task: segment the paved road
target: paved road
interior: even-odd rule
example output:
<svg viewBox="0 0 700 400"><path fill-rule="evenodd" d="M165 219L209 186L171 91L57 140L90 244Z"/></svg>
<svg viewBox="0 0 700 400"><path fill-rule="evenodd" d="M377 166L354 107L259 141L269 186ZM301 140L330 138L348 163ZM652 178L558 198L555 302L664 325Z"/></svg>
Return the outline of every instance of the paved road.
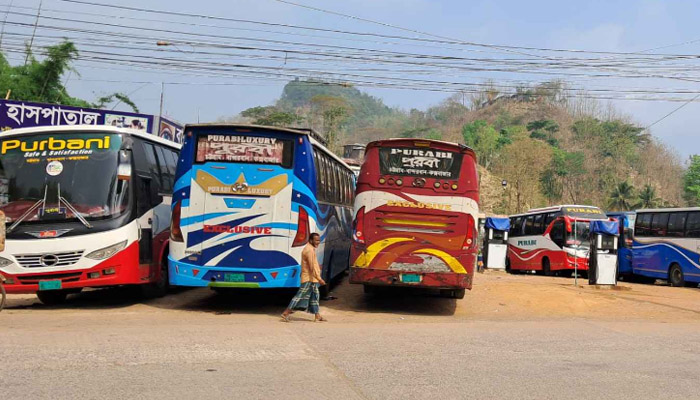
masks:
<svg viewBox="0 0 700 400"><path fill-rule="evenodd" d="M286 325L275 318L290 296L285 293L267 295L239 293L232 296L218 296L207 290L189 290L143 304L123 289L84 293L60 308L42 307L29 297L12 298L9 309L0 313L0 386L6 399L67 398L171 399L176 398L296 399L458 399L462 398L537 399L594 398L601 399L700 398L700 317L694 299L700 296L700 290L642 286L619 292L600 292L572 289L567 281L536 277L490 276L462 301L426 297L366 298L353 286L342 284L336 291L339 299L321 304L332 322L314 324L296 313L294 322ZM554 304L552 315L542 315L538 295L546 289L561 294L551 301L605 306L599 315L579 316L575 307L568 317ZM518 296L507 301L502 288L511 286ZM529 302L530 307L512 307L503 301ZM624 309L636 310L627 317L621 316Z"/></svg>

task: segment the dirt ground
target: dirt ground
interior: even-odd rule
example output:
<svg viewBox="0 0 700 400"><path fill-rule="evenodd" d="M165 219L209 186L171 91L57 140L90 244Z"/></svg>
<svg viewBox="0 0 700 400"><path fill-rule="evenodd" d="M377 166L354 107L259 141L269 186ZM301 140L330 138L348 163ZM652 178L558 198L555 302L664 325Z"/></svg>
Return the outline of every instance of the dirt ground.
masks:
<svg viewBox="0 0 700 400"><path fill-rule="evenodd" d="M336 284L332 292L334 299L322 301L321 305L326 315L334 321L343 323L401 320L445 322L467 320L553 320L575 318L609 321L630 321L687 322L700 321L700 288L672 288L660 282L656 284L640 284L621 282L614 289L589 286L586 280L579 279L576 287L573 278L548 277L532 275L509 275L502 271L486 271L475 276L473 288L462 300L446 299L424 293L393 291L380 295L364 295L362 285L350 285L345 277ZM4 314L35 312L76 312L82 309L100 309L106 312L206 312L218 314L237 314L244 318L276 317L294 292L286 291L237 290L225 295L217 294L208 289L177 289L162 299L143 300L129 288L114 288L100 290L90 290L70 297L65 305L53 307L44 306L32 295L10 295Z"/></svg>

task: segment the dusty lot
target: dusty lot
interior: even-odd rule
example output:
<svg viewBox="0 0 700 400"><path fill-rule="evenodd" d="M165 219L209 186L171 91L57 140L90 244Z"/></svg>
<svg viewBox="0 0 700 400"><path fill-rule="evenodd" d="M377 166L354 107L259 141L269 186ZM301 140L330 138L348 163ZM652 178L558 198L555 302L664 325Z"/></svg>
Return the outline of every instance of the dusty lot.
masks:
<svg viewBox="0 0 700 400"><path fill-rule="evenodd" d="M330 323L311 323L308 316L295 314L293 324L280 323L277 317L292 294L285 292L237 292L222 297L206 289L182 290L164 298L142 302L125 288L93 291L74 296L62 307L44 307L32 296L11 296L8 309L0 313L1 386L6 398L263 398L369 398L374 399L397 398L553 398L700 398L697 372L700 368L700 289L621 283L619 290L600 290L586 286L574 287L572 279L488 273L476 275L474 289L461 300L409 295L366 297L360 287L342 281L333 292L337 299L321 303Z"/></svg>

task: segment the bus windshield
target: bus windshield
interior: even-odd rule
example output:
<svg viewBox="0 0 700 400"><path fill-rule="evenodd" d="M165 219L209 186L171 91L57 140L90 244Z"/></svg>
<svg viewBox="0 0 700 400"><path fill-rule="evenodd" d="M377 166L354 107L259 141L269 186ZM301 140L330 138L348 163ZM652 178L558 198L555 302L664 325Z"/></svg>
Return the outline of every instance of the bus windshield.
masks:
<svg viewBox="0 0 700 400"><path fill-rule="evenodd" d="M458 179L463 155L459 153L428 148L406 147L383 147L379 149L379 159L380 173L386 175L396 175L422 177L428 177L448 179Z"/></svg>
<svg viewBox="0 0 700 400"><path fill-rule="evenodd" d="M95 220L115 217L129 210L128 181L118 179L119 150L122 142L121 136L101 133L63 133L54 135L50 134L23 136L0 141L0 209L6 214L7 222L11 223L22 217L22 223L41 223L72 220L81 217L86 220Z"/></svg>
<svg viewBox="0 0 700 400"><path fill-rule="evenodd" d="M590 223L587 221L577 221L571 223L572 231L568 233L566 243L567 247L578 248L590 248L589 240L590 228Z"/></svg>

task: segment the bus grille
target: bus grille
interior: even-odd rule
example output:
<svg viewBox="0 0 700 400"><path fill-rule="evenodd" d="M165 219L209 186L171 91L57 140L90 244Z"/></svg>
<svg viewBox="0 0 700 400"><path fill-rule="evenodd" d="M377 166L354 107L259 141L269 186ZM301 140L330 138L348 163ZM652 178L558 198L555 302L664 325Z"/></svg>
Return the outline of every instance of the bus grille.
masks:
<svg viewBox="0 0 700 400"><path fill-rule="evenodd" d="M79 251L54 253L27 254L15 255L15 257L21 266L25 268L63 267L71 266L78 262L83 254L83 250Z"/></svg>
<svg viewBox="0 0 700 400"><path fill-rule="evenodd" d="M17 276L18 280L23 284L38 284L39 281L44 280L60 280L63 282L71 282L78 281L83 273L81 272L73 272L71 273L55 274L37 275Z"/></svg>

